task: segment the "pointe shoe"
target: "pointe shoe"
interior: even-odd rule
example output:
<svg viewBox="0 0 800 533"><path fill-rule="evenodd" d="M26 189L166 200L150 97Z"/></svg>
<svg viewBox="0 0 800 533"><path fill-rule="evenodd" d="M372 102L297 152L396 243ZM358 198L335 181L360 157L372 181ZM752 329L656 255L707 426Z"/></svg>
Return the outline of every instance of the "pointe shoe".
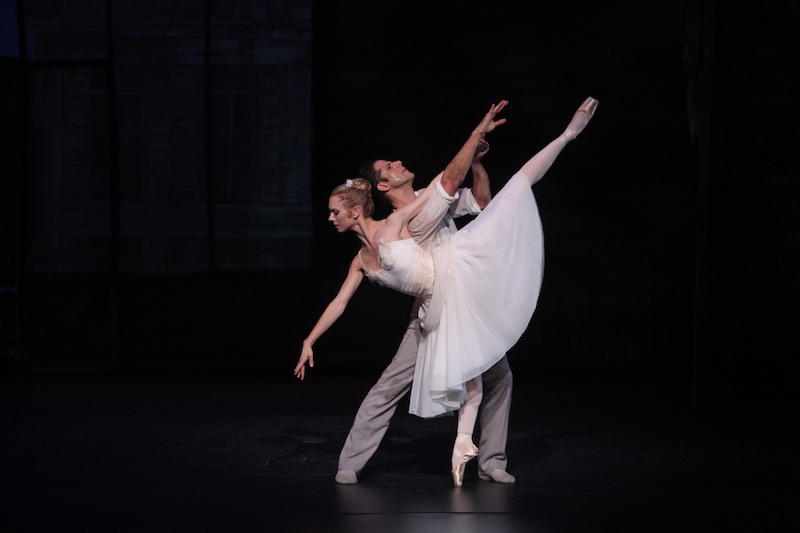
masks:
<svg viewBox="0 0 800 533"><path fill-rule="evenodd" d="M463 483L463 480L466 463L475 457L477 457L479 452L478 448L471 442L468 447L461 455L457 461L452 461L455 465L451 471L455 487L461 487Z"/></svg>
<svg viewBox="0 0 800 533"><path fill-rule="evenodd" d="M516 481L515 477L504 470L497 469L485 474L479 472L479 479L486 481L493 481L497 483L512 484Z"/></svg>
<svg viewBox="0 0 800 533"><path fill-rule="evenodd" d="M580 107L575 113L565 132L562 134L567 142L574 140L585 128L593 116L598 106L599 102L590 96L584 101Z"/></svg>

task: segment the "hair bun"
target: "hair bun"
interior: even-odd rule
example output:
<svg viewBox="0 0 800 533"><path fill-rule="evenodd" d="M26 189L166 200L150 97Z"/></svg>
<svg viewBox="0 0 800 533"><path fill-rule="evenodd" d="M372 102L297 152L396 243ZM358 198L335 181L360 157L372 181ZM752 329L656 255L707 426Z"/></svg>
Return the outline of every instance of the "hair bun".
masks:
<svg viewBox="0 0 800 533"><path fill-rule="evenodd" d="M359 190L367 192L371 192L371 185L369 181L362 178L352 178L352 187Z"/></svg>
<svg viewBox="0 0 800 533"><path fill-rule="evenodd" d="M362 178L347 178L345 182L335 188L331 193L331 197L338 196L341 200L345 208L349 210L358 205L362 206L364 216L371 216L373 212L374 208L371 191L372 191L372 186L370 182Z"/></svg>

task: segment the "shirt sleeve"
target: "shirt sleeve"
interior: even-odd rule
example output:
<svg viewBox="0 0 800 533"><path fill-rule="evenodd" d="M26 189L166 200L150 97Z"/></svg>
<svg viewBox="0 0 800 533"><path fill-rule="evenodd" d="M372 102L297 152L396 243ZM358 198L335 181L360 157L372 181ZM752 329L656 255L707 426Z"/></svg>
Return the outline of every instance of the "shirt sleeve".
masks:
<svg viewBox="0 0 800 533"><path fill-rule="evenodd" d="M437 183L435 193L431 195L419 214L410 221L408 227L414 239L418 242L424 242L431 238L438 230L443 218L450 212L451 206L457 202L459 198L459 191L453 196L448 195L439 182Z"/></svg>
<svg viewBox="0 0 800 533"><path fill-rule="evenodd" d="M468 215L477 215L482 211L475 198L470 188L459 188L456 196L457 200L452 203L449 211L452 217L456 218Z"/></svg>

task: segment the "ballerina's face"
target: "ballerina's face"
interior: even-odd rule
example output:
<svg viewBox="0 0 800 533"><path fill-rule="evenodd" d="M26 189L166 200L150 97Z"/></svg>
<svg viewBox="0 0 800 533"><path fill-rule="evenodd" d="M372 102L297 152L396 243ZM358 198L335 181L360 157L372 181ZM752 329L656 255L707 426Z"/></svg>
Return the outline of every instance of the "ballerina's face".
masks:
<svg viewBox="0 0 800 533"><path fill-rule="evenodd" d="M330 196L328 205L329 211L328 221L333 223L334 226L339 233L347 231L353 227L356 223L350 210L345 207L341 197L338 195Z"/></svg>
<svg viewBox="0 0 800 533"><path fill-rule="evenodd" d="M385 160L376 160L373 167L378 173L388 189L393 189L410 182L414 180L415 174L402 165L402 160L391 161Z"/></svg>

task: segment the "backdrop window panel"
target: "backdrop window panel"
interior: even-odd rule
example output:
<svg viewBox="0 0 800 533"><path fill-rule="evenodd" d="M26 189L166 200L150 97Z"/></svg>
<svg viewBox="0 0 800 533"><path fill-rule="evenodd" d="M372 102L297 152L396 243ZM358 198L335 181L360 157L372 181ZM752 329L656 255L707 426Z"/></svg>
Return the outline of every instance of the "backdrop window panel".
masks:
<svg viewBox="0 0 800 533"><path fill-rule="evenodd" d="M32 61L55 61L104 59L108 57L108 47L107 16L105 8L106 2L102 0L79 1L73 0L54 2L43 0L24 0L25 25L27 36L28 57Z"/></svg>

